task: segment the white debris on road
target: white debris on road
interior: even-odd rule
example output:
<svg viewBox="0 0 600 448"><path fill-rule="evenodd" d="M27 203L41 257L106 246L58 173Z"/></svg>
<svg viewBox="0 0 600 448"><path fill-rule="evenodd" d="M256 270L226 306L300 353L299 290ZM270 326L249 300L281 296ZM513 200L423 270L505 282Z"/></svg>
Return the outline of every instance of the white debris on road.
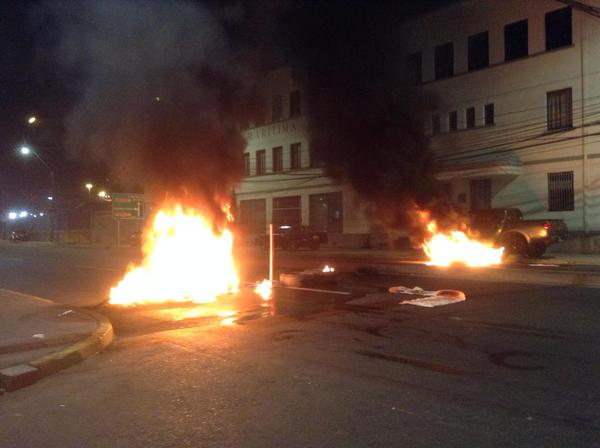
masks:
<svg viewBox="0 0 600 448"><path fill-rule="evenodd" d="M467 300L464 292L457 290L447 290L427 291L417 286L410 288L402 286L394 286L389 288L389 293L396 294L415 295L422 296L417 298L408 300L404 300L399 304L406 304L427 307L433 307L446 305L461 302Z"/></svg>

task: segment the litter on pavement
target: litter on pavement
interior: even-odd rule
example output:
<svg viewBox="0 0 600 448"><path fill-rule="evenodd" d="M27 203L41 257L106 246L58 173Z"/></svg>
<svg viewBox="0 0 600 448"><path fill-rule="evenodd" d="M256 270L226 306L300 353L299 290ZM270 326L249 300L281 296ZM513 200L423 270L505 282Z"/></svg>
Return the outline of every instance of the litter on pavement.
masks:
<svg viewBox="0 0 600 448"><path fill-rule="evenodd" d="M406 304L427 307L433 307L446 305L467 300L464 292L457 290L447 290L427 291L417 286L410 288L402 286L392 286L388 291L393 294L401 294L422 296L417 298L408 300L404 300L399 304Z"/></svg>

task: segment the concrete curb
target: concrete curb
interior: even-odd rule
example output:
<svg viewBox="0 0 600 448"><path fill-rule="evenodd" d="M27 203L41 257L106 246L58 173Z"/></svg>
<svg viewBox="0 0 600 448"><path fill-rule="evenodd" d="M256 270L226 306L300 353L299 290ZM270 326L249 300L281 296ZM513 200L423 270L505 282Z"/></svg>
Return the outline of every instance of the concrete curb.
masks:
<svg viewBox="0 0 600 448"><path fill-rule="evenodd" d="M80 362L105 349L113 341L113 326L107 318L97 313L86 310L77 310L88 315L98 322L98 326L94 332L88 336L63 350L49 354L25 364L13 366L0 370L0 388L10 392L32 384L43 378Z"/></svg>

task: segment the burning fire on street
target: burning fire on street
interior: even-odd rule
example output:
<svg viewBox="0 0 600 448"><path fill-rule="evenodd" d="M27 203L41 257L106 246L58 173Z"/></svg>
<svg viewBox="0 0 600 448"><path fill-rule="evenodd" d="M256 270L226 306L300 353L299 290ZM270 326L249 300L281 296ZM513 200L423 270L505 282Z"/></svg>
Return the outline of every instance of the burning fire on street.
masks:
<svg viewBox="0 0 600 448"><path fill-rule="evenodd" d="M419 212L420 219L426 224L427 234L426 238L422 245L423 250L429 259L426 264L432 266L448 267L454 264L462 264L471 267L482 267L498 265L502 263L504 248L496 248L490 243L481 242L462 231L458 230L440 231L437 224L434 220L430 220L427 212Z"/></svg>
<svg viewBox="0 0 600 448"><path fill-rule="evenodd" d="M210 221L197 210L176 204L164 207L155 216L151 227L146 230L142 247L143 259L139 266L131 266L125 276L110 292L109 304L128 306L142 304L169 302L182 302L205 303L216 301L217 296L237 292L239 284L238 274L232 253L233 235L228 229L216 234Z"/></svg>

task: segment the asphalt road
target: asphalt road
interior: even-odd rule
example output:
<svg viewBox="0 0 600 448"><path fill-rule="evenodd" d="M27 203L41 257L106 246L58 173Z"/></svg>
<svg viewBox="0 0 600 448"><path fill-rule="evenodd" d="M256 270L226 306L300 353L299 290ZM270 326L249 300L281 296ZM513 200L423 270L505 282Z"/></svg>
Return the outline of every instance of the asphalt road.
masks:
<svg viewBox="0 0 600 448"><path fill-rule="evenodd" d="M167 306L121 309L99 305L136 251L16 245L0 247L0 286L80 306L92 306L112 319L117 337L112 346L103 353L29 387L0 397L0 447L161 447L212 446L219 447L396 446L425 447L505 446L532 447L600 447L600 302L597 289L522 285L406 275L355 274L359 261L342 263L338 285L327 287L349 295L277 289L273 301L265 304L248 289L214 304L195 306ZM460 289L468 296L465 302L432 309L403 305L384 291L391 285L420 286L426 289ZM266 257L240 256L243 280L259 280L266 272ZM311 267L326 261L292 254L279 255L280 269ZM347 302L367 297L361 306Z"/></svg>

